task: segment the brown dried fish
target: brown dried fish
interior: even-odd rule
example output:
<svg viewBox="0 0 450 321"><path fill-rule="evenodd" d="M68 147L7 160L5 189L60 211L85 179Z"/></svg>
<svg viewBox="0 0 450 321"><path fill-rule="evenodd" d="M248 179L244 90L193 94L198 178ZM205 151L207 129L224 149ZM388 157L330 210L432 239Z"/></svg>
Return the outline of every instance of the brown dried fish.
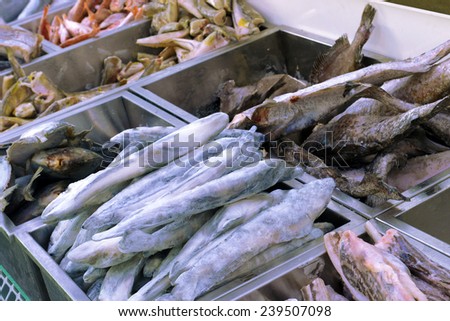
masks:
<svg viewBox="0 0 450 321"><path fill-rule="evenodd" d="M318 57L314 63L310 77L310 81L313 83L318 83L336 76L356 70L362 67L361 63L362 57L362 48L368 40L373 28L372 24L376 11L370 4L367 4L363 12L359 27L351 44L350 43L346 34L337 39L334 45L326 52Z"/></svg>
<svg viewBox="0 0 450 321"><path fill-rule="evenodd" d="M310 148L315 150L317 155L328 155L335 158L339 157L344 163L354 161L362 157L376 153L382 150L409 132L414 128L432 117L445 108L449 107L450 101L450 96L434 104L430 104L417 107L399 115L391 116L381 116L371 115L367 116L347 114L342 117L336 122L322 126L311 134L303 144L303 148Z"/></svg>

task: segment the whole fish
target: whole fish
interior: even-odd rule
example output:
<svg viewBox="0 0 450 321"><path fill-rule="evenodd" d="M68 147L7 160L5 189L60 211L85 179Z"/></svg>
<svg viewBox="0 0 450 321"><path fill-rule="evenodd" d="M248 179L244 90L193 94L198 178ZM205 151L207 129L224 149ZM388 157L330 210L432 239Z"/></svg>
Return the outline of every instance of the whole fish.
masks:
<svg viewBox="0 0 450 321"><path fill-rule="evenodd" d="M202 146L222 131L228 123L228 115L221 113L217 113L198 120L177 130L171 134L164 137L153 144L131 155L116 166L107 168L90 175L86 178L70 185L67 191L63 193L48 206L44 211L42 215L42 219L47 222L56 220L73 215L78 210L83 207L86 202L95 200L94 203L101 204L110 199L113 195L109 193L99 201L98 196L99 192L105 192L104 187L109 185L109 189L119 187L118 191L123 188L124 184L132 179L143 175L165 165L169 162L186 154L196 147Z"/></svg>
<svg viewBox="0 0 450 321"><path fill-rule="evenodd" d="M309 174L317 178L324 178L329 177L334 179L338 188L343 192L358 198L363 198L372 195L385 199L405 200L406 198L395 188L385 183L372 173L361 174L361 178L353 179L335 167L328 166L322 159L309 152L305 149L297 145L292 141L283 138L275 151L277 156L283 159L293 166L300 166Z"/></svg>
<svg viewBox="0 0 450 321"><path fill-rule="evenodd" d="M1 101L2 113L2 117L7 116L11 116L13 113L16 107L25 102L32 96L33 92L29 86L26 79L21 78L10 87L3 95L3 100Z"/></svg>
<svg viewBox="0 0 450 321"><path fill-rule="evenodd" d="M105 57L103 64L103 70L100 85L104 85L112 83L117 82L117 77L119 73L123 66L122 65L122 61L119 57L115 56L110 56L106 58Z"/></svg>
<svg viewBox="0 0 450 321"><path fill-rule="evenodd" d="M208 5L205 0L197 0L197 7L203 17L207 18L209 20L213 23L220 26L225 24L226 16L226 12L223 8L219 9L216 9Z"/></svg>
<svg viewBox="0 0 450 321"><path fill-rule="evenodd" d="M203 18L203 16L196 4L196 0L178 0L178 5L194 16L199 19Z"/></svg>
<svg viewBox="0 0 450 321"><path fill-rule="evenodd" d="M33 72L27 77L30 81L30 87L36 96L33 100L34 105L39 113L41 113L44 111L54 102L64 98L65 94L60 90L57 87L43 72Z"/></svg>
<svg viewBox="0 0 450 321"><path fill-rule="evenodd" d="M85 135L86 133L75 134L75 126L66 122L54 121L37 125L23 133L18 140L17 140L8 148L7 153L8 158L11 163L18 166L25 167L26 162L38 151L57 147L64 141L74 139L81 135Z"/></svg>
<svg viewBox="0 0 450 321"><path fill-rule="evenodd" d="M98 268L105 268L120 264L129 260L136 255L135 253L127 254L121 252L118 247L121 239L120 237L116 238L112 238L99 241L87 241L72 249L68 252L67 257L70 261L77 263L86 264Z"/></svg>
<svg viewBox="0 0 450 321"><path fill-rule="evenodd" d="M41 52L41 45L43 37L21 28L16 28L6 25L0 25L0 55L5 55L6 53L5 48L9 48L12 50L15 57L23 59L27 63L33 59L39 56Z"/></svg>
<svg viewBox="0 0 450 321"><path fill-rule="evenodd" d="M64 256L67 251L71 248L74 243L77 236L81 229L83 223L87 218L95 209L89 208L82 212L77 215L76 217L72 218L68 224L61 222L57 224L64 224L64 232L58 232L59 236L58 238L52 237L53 240L51 245L47 251L53 258L56 262L60 262Z"/></svg>
<svg viewBox="0 0 450 321"><path fill-rule="evenodd" d="M211 211L208 211L189 218L185 220L175 221L166 225L160 229L149 234L139 230L135 230L125 233L119 244L119 250L124 253L133 253L146 252L146 255L152 255L163 250L172 248L176 246L181 245L188 241L197 231L201 226L209 220L212 215Z"/></svg>
<svg viewBox="0 0 450 321"><path fill-rule="evenodd" d="M69 96L53 102L51 105L46 108L43 112L39 114L37 118L40 118L72 106L80 102L81 101L79 97L75 96Z"/></svg>
<svg viewBox="0 0 450 321"><path fill-rule="evenodd" d="M23 118L14 117L0 116L0 132L6 131L6 130L14 128L18 126L20 126L30 122L30 120L22 119Z"/></svg>
<svg viewBox="0 0 450 321"><path fill-rule="evenodd" d="M424 123L422 126L433 134L441 140L448 146L450 146L450 114L448 110L443 112L439 113Z"/></svg>
<svg viewBox="0 0 450 321"><path fill-rule="evenodd" d="M234 28L236 29L236 32L240 38L248 36L259 32L258 26L264 22L264 18L255 10L248 10L249 7L243 7L246 5L245 1L239 0L232 0L232 16Z"/></svg>
<svg viewBox="0 0 450 321"><path fill-rule="evenodd" d="M175 280L173 289L168 298L178 300L193 300L221 281L255 255L278 243L287 242L293 239L308 235L312 229L313 221L323 212L331 198L332 192L335 186L332 179L325 179L311 182L300 189L290 190L281 203L265 210L247 222L224 234L212 242L202 251L203 255L198 255L194 258L198 261L191 268L183 273Z"/></svg>
<svg viewBox="0 0 450 321"><path fill-rule="evenodd" d="M236 141L234 138L223 138L211 142L205 145L204 148L195 149L189 153L161 168L142 177L125 188L110 200L106 202L85 222L84 227L91 230L112 226L118 223L130 213L129 208L141 203L143 201L155 198L164 192L170 191L171 183L178 181L182 181L185 174L189 169L198 164L217 154Z"/></svg>
<svg viewBox="0 0 450 321"><path fill-rule="evenodd" d="M227 205L218 210L213 217L198 230L186 243L175 259L170 274L170 280L173 281L185 270L192 258L204 248L210 242L227 231L236 227L246 222L263 210L281 201L285 193L273 192L269 194L265 193L259 193L255 195Z"/></svg>
<svg viewBox="0 0 450 321"><path fill-rule="evenodd" d="M364 301L369 300L379 300L383 301L398 300L427 300L426 296L417 288L412 279L408 269L397 257L370 244L357 237L352 231L348 230L343 232L330 232L324 236L325 248L335 268L355 299Z"/></svg>
<svg viewBox="0 0 450 321"><path fill-rule="evenodd" d="M163 198L156 202L150 202L122 221L114 227L104 232L96 234L93 238L98 240L121 235L126 231L153 227L165 224L174 220L203 212L244 198L260 192L274 185L281 179L289 180L298 176L302 173L301 168L287 168L285 161L274 159L272 160L264 160L254 164L244 167L212 181L197 187L192 190L177 194L170 198Z"/></svg>
<svg viewBox="0 0 450 321"><path fill-rule="evenodd" d="M392 229L389 229L382 238L376 241L375 246L396 256L408 267L412 274L425 281L432 286L443 291L450 299L450 270L433 261L424 254L409 243L405 237L396 230Z"/></svg>
<svg viewBox="0 0 450 321"><path fill-rule="evenodd" d="M450 102L450 96L436 103L421 106L395 116L374 116L376 115L363 116L347 114L334 123L322 126L311 134L302 145L308 148L315 148L319 154L323 154L325 150L335 157L339 157L344 163L378 152L413 129L417 126L429 119L448 106Z"/></svg>
<svg viewBox="0 0 450 321"><path fill-rule="evenodd" d="M339 107L353 95L341 96L349 91L344 85L349 82L356 82L372 84L381 84L388 80L407 76L415 73L428 71L434 63L446 56L450 51L450 40L429 51L416 57L400 61L375 64L340 76L335 77L320 83L300 90L294 93L279 96L270 101L254 107L243 113L236 115L229 127L240 128L245 127L249 124L256 125L265 133L273 131L275 137L309 127L332 117L340 112ZM314 101L317 103L305 106L305 97L310 97L306 101ZM334 91L335 95L329 95ZM365 86L359 85L360 89Z"/></svg>
<svg viewBox="0 0 450 321"><path fill-rule="evenodd" d="M70 178L76 180L82 179L98 169L103 159L99 154L83 148L77 147L66 147L62 148L50 149L37 152L31 159L31 165L33 168L42 167L47 175L58 178Z"/></svg>
<svg viewBox="0 0 450 321"><path fill-rule="evenodd" d="M177 53L177 57L179 62L183 62L189 60L227 45L231 42L220 33L214 32L201 41L186 39L173 39L171 43L177 46L175 49Z"/></svg>
<svg viewBox="0 0 450 321"><path fill-rule="evenodd" d="M166 9L160 12L155 14L152 18L151 27L151 29L155 31L159 31L162 27L168 23L174 22L178 22L177 21L179 17L178 2L177 0L167 0L166 3Z"/></svg>
<svg viewBox="0 0 450 321"><path fill-rule="evenodd" d="M323 236L324 232L319 228L314 227L309 234L303 237L299 238L294 238L293 240L274 245L271 246L262 252L256 255L250 259L228 276L225 279L221 284L225 284L237 278L247 278L254 274L254 272L258 269L271 262L294 250L302 247L309 242L310 242Z"/></svg>
<svg viewBox="0 0 450 321"><path fill-rule="evenodd" d="M137 127L125 130L110 138L110 142L118 143L123 149L130 144L136 142L140 143L149 142L146 144L151 144L165 136L170 134L177 129L171 126L154 126L150 127Z"/></svg>
<svg viewBox="0 0 450 321"><path fill-rule="evenodd" d="M142 254L137 254L128 261L111 267L106 274L102 284L98 300L103 301L122 301L127 300L130 296L136 276L140 273L145 262L145 260Z"/></svg>
<svg viewBox="0 0 450 321"><path fill-rule="evenodd" d="M339 75L354 71L362 67L361 63L363 55L362 54L362 48L368 40L373 29L372 23L376 12L376 9L369 4L367 4L364 9L359 27L351 44L350 43L346 34L337 39L334 45L324 53L319 56L314 63L310 76L310 81L313 83L318 83Z"/></svg>

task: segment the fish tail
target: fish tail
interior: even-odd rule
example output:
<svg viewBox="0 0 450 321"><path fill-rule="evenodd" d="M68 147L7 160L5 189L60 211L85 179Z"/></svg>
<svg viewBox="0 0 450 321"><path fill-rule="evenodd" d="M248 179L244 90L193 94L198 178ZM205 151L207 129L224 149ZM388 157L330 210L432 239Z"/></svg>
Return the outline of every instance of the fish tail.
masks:
<svg viewBox="0 0 450 321"><path fill-rule="evenodd" d="M364 10L362 15L360 24L358 29L355 35L354 43L360 48L364 47L363 46L368 40L370 36L373 29L373 20L375 16L376 10L376 9L369 4L367 4Z"/></svg>

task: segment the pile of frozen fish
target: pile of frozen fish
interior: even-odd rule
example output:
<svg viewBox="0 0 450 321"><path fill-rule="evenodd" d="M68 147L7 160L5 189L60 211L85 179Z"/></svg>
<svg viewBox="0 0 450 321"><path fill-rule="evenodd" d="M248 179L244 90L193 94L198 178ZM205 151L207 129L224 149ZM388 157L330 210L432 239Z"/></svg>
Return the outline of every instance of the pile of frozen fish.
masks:
<svg viewBox="0 0 450 321"><path fill-rule="evenodd" d="M367 231L375 243L373 245L363 240L351 231L337 232L331 232L325 235L324 239L327 252L335 268L339 274L351 299L359 300L398 301L410 300L414 301L431 300L446 301L450 300L450 271L427 257L408 242L397 230L389 229L383 237L369 222ZM312 300L324 300L326 296L322 289L326 289L330 292L329 288L320 286L321 282L316 281L315 285L306 287L302 292L311 294L306 297Z"/></svg>
<svg viewBox="0 0 450 321"><path fill-rule="evenodd" d="M89 131L76 132L74 125L62 122L52 122L39 125L21 135L19 139L6 146L1 147L6 150L6 155L0 156L0 169L1 173L0 192L0 212L4 212L17 226L41 215L44 208L68 187L70 183L83 178L96 171L110 161L114 154L108 156L107 149L103 150L101 145L96 143L85 137Z"/></svg>
<svg viewBox="0 0 450 321"><path fill-rule="evenodd" d="M317 180L299 189L265 191L280 182L298 177L303 171L298 167L289 167L282 159L263 159L260 147L264 136L252 130L224 130L230 121L225 113L216 113L178 129L166 128L166 133L152 144L145 144L146 136L164 132L163 128L141 127L128 130L111 139L105 146L122 145L123 151L105 168L69 185L67 189L46 207L41 216L43 221L49 224L57 223L51 236L48 252L93 300L194 300L214 288L237 277L253 273L255 269L333 229L330 223L314 223L315 219L325 210L335 185L332 179Z"/></svg>
<svg viewBox="0 0 450 321"><path fill-rule="evenodd" d="M312 83L296 80L291 77L276 75L267 77L254 84L238 87L231 81L222 85L218 95L221 100L221 110L234 116L230 128L249 128L256 125L259 131L267 135L267 140L272 140L272 150L289 162L302 165L306 172L316 177L333 177L339 189L364 201L371 206L377 206L388 199L401 200L406 198L400 193L449 167L450 147L450 40L419 56L401 61L394 61L374 64L360 69L361 50L370 33L374 10L368 5L365 10L361 24L351 45L345 37L339 39L333 47L316 61L310 79Z"/></svg>

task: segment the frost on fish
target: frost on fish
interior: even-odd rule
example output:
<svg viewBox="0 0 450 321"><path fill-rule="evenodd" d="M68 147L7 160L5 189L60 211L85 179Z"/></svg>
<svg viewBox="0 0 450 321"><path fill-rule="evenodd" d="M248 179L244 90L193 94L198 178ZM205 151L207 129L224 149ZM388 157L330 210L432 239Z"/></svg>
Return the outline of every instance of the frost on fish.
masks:
<svg viewBox="0 0 450 321"><path fill-rule="evenodd" d="M239 169L219 178L206 183L191 190L175 195L169 199L164 197L157 202L150 202L128 218L122 221L114 227L104 232L96 234L93 238L97 240L122 235L125 231L152 227L166 224L166 223L192 215L230 203L258 193L272 186L282 178L287 179L291 179L298 176L302 173L301 169L297 167L292 168L287 167L284 161L277 159L271 159L258 162Z"/></svg>
<svg viewBox="0 0 450 321"><path fill-rule="evenodd" d="M255 255L263 251L272 245L288 241L308 235L312 229L313 222L323 211L330 200L334 185L333 179L323 179L306 184L302 189L289 191L283 201L279 204L263 211L248 222L233 229L213 241L198 255L193 258L197 261L191 268L180 275L174 282L174 286L170 298L176 300L193 300L213 287Z"/></svg>
<svg viewBox="0 0 450 321"><path fill-rule="evenodd" d="M133 154L115 166L107 168L90 175L84 179L71 184L66 192L61 194L46 208L42 214L42 219L47 222L58 220L69 217L87 203L91 205L104 203L110 199L126 185L130 180L134 179L163 166L169 162L186 154L195 148L203 145L212 139L225 128L228 123L228 116L223 113L217 113L193 122L177 130L138 152ZM191 142L188 147L179 144L184 142Z"/></svg>

